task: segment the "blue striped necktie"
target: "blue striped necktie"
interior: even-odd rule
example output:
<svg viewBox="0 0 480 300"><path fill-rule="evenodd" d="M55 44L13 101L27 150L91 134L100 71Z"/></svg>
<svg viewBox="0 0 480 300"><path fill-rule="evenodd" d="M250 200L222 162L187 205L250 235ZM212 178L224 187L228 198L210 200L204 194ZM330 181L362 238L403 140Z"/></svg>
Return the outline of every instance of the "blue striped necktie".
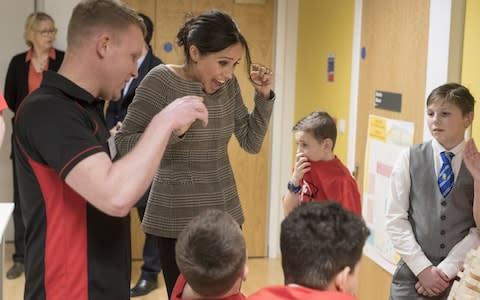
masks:
<svg viewBox="0 0 480 300"><path fill-rule="evenodd" d="M445 199L453 187L454 181L454 176L451 164L451 161L455 154L451 152L444 151L440 153L440 155L443 163L440 170L438 178L438 183L441 193Z"/></svg>

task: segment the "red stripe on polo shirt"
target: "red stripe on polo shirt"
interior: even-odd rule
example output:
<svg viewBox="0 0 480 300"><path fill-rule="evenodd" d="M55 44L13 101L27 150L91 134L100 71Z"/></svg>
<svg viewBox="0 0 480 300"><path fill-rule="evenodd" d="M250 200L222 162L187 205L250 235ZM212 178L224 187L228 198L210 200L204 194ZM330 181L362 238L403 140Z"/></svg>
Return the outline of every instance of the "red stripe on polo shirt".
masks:
<svg viewBox="0 0 480 300"><path fill-rule="evenodd" d="M67 299L88 300L87 227L87 201L68 186L53 169L28 158L30 164L37 178L43 197L45 207L46 221L45 254L44 261L45 295L48 300L63 300Z"/></svg>
<svg viewBox="0 0 480 300"><path fill-rule="evenodd" d="M98 145L86 149L80 152L73 157L66 163L65 164L59 172L60 176L62 175L62 174L68 166L80 156L87 152L88 152L94 149L100 148L103 146Z"/></svg>

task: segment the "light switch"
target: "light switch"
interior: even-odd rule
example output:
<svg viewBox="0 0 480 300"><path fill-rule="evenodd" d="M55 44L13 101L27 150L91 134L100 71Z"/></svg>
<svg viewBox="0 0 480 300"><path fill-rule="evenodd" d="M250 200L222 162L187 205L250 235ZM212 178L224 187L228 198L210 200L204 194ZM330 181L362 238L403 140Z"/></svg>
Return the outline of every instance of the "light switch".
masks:
<svg viewBox="0 0 480 300"><path fill-rule="evenodd" d="M338 122L338 132L341 134L345 133L345 131L346 123L344 119L339 119Z"/></svg>

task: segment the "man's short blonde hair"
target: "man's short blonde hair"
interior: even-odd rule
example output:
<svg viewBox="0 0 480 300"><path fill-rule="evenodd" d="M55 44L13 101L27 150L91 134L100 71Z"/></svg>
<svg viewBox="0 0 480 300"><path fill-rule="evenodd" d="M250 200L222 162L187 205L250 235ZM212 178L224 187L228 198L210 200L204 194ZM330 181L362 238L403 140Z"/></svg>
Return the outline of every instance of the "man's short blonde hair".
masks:
<svg viewBox="0 0 480 300"><path fill-rule="evenodd" d="M135 11L129 8L121 2L116 0L82 0L73 10L72 15L68 26L67 39L67 47L72 48L81 47L84 41L99 29L107 29L113 32L125 30L132 25L138 26L144 35L146 31L143 21Z"/></svg>

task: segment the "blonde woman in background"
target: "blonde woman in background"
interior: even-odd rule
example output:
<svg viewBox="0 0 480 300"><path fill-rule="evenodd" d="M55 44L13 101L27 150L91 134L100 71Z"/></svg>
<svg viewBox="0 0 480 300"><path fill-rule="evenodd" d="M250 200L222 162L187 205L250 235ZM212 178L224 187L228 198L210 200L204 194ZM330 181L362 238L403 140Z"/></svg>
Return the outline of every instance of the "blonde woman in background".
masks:
<svg viewBox="0 0 480 300"><path fill-rule="evenodd" d="M24 39L29 49L25 52L16 55L11 59L6 76L4 95L9 108L15 115L20 104L24 98L39 87L43 77L43 71L48 70L57 71L63 60L64 52L54 48L54 43L57 31L53 18L49 15L43 12L36 12L29 15L26 20L24 34ZM15 251L13 255L13 266L8 270L6 275L8 279L14 279L20 276L24 270L24 234L25 228L22 219L22 212L19 204L20 198L13 155L13 150L11 156L13 168L14 200L15 206L13 216L15 232ZM14 132L12 132L12 142L14 139ZM14 120L15 116L12 119L12 129Z"/></svg>

